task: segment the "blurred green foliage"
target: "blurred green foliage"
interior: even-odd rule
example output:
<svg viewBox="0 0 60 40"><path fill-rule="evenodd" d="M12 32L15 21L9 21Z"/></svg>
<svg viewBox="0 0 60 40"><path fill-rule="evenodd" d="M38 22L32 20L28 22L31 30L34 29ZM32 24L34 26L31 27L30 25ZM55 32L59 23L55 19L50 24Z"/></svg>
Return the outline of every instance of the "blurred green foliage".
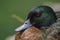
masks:
<svg viewBox="0 0 60 40"><path fill-rule="evenodd" d="M41 5L50 5L54 4L52 5L59 3L60 3L60 0L0 0L0 40L4 40L7 36L15 34L15 33L14 29L22 24L22 23L17 20L13 18L12 19L12 15L17 15L23 19L25 20L29 11L30 11L30 9L36 6Z"/></svg>

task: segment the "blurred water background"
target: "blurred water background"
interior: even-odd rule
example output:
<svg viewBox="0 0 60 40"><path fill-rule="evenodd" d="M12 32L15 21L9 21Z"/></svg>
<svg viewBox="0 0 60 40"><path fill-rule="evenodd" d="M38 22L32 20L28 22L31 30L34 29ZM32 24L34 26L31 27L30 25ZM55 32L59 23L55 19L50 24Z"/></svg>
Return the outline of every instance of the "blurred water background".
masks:
<svg viewBox="0 0 60 40"><path fill-rule="evenodd" d="M37 6L42 5L54 6L53 9L55 6L56 5L60 5L60 0L0 0L0 40L5 40L5 38L11 35L15 34L14 28L15 29L16 28L22 24L23 24L23 21L26 20L27 14L29 13L30 9ZM60 11L59 7L57 10Z"/></svg>

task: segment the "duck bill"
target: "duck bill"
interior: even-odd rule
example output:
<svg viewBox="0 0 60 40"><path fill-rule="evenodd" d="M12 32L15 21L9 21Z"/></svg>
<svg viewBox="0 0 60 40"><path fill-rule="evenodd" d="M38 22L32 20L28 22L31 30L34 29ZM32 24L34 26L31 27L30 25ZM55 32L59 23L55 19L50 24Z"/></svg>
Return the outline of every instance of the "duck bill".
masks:
<svg viewBox="0 0 60 40"><path fill-rule="evenodd" d="M29 19L25 21L24 24L15 29L16 32L18 32L28 28L32 26L32 24L31 24Z"/></svg>

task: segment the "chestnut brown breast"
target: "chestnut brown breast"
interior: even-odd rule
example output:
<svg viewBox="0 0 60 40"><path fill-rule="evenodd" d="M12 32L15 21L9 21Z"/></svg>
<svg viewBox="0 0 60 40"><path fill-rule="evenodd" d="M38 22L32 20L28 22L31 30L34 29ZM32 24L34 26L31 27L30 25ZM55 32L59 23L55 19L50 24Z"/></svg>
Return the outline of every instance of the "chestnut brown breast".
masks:
<svg viewBox="0 0 60 40"><path fill-rule="evenodd" d="M33 26L27 29L22 33L19 32L17 33L16 34L15 40L42 40L41 34L42 36L43 31L38 29Z"/></svg>

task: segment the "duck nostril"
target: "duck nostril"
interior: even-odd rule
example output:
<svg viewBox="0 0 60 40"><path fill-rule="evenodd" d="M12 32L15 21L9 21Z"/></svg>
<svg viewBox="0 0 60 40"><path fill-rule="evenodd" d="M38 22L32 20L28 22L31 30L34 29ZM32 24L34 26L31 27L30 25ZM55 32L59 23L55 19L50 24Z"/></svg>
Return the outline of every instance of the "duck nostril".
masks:
<svg viewBox="0 0 60 40"><path fill-rule="evenodd" d="M26 22L25 24L27 24Z"/></svg>

